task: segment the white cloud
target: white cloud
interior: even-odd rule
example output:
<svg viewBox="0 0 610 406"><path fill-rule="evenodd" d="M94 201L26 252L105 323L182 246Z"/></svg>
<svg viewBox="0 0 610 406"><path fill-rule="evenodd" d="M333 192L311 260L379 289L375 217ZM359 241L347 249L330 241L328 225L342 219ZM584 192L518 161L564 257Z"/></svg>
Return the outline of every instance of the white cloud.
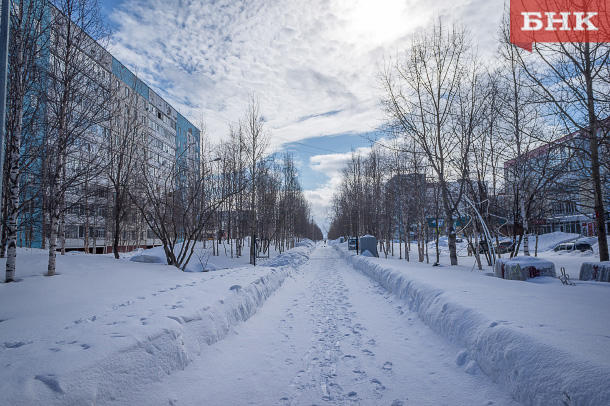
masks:
<svg viewBox="0 0 610 406"><path fill-rule="evenodd" d="M249 96L253 94L259 99L267 127L277 138L272 138L271 150L286 142L328 135L370 132L378 125L383 115L379 105L379 91L376 80L377 67L384 57L402 50L408 45L408 36L418 27L427 25L434 15L460 18L473 30L481 46L488 46L501 18L504 0L264 0L256 1L214 0L126 0L112 15L117 28L112 40L111 52L195 123L203 112L212 140L227 136L229 122L238 120L243 114ZM329 202L327 188L309 192L312 202ZM329 158L311 165L319 168L333 164Z"/></svg>

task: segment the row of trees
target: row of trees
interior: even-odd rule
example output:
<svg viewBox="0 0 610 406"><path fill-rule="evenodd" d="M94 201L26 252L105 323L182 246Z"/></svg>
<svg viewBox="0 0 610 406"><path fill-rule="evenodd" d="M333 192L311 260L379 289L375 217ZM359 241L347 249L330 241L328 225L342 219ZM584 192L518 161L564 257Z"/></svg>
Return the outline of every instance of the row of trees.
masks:
<svg viewBox="0 0 610 406"><path fill-rule="evenodd" d="M215 251L218 255L220 242L224 239L229 245L230 255L242 256L246 240L249 245L250 262L255 266L257 256L273 247L280 252L291 248L303 238L322 240L322 232L312 219L310 206L306 201L299 180L299 176L293 156L289 153L270 155L266 154L270 135L264 128L257 101L252 98L246 111L237 124L230 127L230 137L214 147L209 147L209 155L217 157L210 164L210 170L214 173L218 186L227 197L221 204L218 211L210 220L211 228L217 230Z"/></svg>
<svg viewBox="0 0 610 406"><path fill-rule="evenodd" d="M241 255L244 242L250 243L251 262L255 264L257 240L270 240L281 250L292 246L300 237L321 238L321 233L310 217L310 209L303 197L293 159L290 155L271 157L267 156L268 133L264 128L257 101L252 100L238 125L230 129L230 139L216 146L210 146L198 130L175 120L168 104L161 110L149 95L148 88L133 74L123 68L117 77L111 56L102 46L108 35L95 0L12 0L11 5L11 22L6 136L0 255L7 255L6 282L15 280L17 246L33 246L37 243L49 252L47 275L55 275L56 251L66 252L66 238L82 239L85 252L95 252L100 246L111 247L117 259L121 250L149 244L162 245L169 265L184 269L194 255L196 242L221 234L236 245L235 255Z"/></svg>
<svg viewBox="0 0 610 406"><path fill-rule="evenodd" d="M431 26L416 33L405 51L387 62L379 72L379 81L385 92L382 101L387 117L386 131L388 142L378 143L367 157L354 156L345 169L342 188L334 200L333 221L329 236L373 234L388 242L399 234L402 242L414 233L423 241L429 223L446 228L451 264L458 264L455 224L459 224L473 239L478 239L486 228L498 237L500 224L508 224L501 230L518 240L513 255L523 246L529 255L528 233L534 221L550 214L551 202L567 202L576 198L578 210L594 213L599 240L600 260L608 260L604 207L607 185L604 179L609 161L602 153L609 149L606 120L610 106L608 91L610 46L606 44L536 44L532 55L509 43L508 25L504 22L499 32L499 45L494 63L483 63L472 46L471 34L457 23L447 27L439 18ZM419 261L423 260L423 247L421 243ZM472 219L464 229L466 218ZM560 134L573 136L560 138Z"/></svg>

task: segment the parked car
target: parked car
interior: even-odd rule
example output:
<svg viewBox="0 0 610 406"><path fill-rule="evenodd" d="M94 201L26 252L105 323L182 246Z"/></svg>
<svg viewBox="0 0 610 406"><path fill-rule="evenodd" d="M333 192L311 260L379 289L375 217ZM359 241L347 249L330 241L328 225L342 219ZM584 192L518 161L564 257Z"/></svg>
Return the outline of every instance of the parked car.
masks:
<svg viewBox="0 0 610 406"><path fill-rule="evenodd" d="M579 241L575 242L561 243L555 246L554 251L558 252L559 251L565 251L569 252L578 251L582 252L589 251L593 251L592 247L589 243L585 242L577 242Z"/></svg>
<svg viewBox="0 0 610 406"><path fill-rule="evenodd" d="M507 253L513 250L515 242L513 241L502 241L498 244L500 245L495 246L496 253L502 254Z"/></svg>

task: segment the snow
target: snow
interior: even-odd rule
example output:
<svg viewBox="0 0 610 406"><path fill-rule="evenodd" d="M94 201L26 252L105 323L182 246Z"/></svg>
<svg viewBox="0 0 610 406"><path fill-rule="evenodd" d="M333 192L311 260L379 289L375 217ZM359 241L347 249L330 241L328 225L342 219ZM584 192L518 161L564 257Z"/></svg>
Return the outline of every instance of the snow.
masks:
<svg viewBox="0 0 610 406"><path fill-rule="evenodd" d="M164 259L157 256L140 254L140 255L135 256L131 257L130 261L136 262L147 263L165 263Z"/></svg>
<svg viewBox="0 0 610 406"><path fill-rule="evenodd" d="M365 257L376 257L368 250L364 250L366 251L363 251L361 255Z"/></svg>
<svg viewBox="0 0 610 406"><path fill-rule="evenodd" d="M234 325L250 318L274 290L279 288L295 267L307 260L312 244L308 243L292 250L271 260L276 262L271 266L238 268L210 273L185 273L167 265L115 260L108 256L95 256L76 253L58 257L58 277L44 277L42 271L46 262L46 250L19 250L20 282L12 284L0 284L0 352L3 366L0 373L1 403L14 405L45 404L80 405L117 398L134 383L155 381L177 370L184 369L205 347L223 339Z"/></svg>
<svg viewBox="0 0 610 406"><path fill-rule="evenodd" d="M452 267L444 253L439 267L412 261L358 256L347 250L347 243L333 243L331 248L306 242L293 249L258 262L257 268L247 265L248 255L232 260L229 255L212 256L200 246L190 273L163 264L129 260L140 255L165 259L160 249L135 252L118 261L109 256L72 253L57 257L59 276L43 277L47 251L19 249L17 283L0 285L0 405L138 405L161 404L183 405L272 404L502 404L610 404L610 392L605 381L610 371L610 324L605 310L610 306L610 283L574 280L584 262L596 261L592 254L552 252L557 240L572 237L559 234L547 237L539 257L570 273L575 286L562 285L557 278L541 277L520 281L494 279L491 267L476 271L473 257L460 253L460 266ZM521 264L539 262L536 258L516 257ZM201 272L203 263L207 264L214 272Z"/></svg>
<svg viewBox="0 0 610 406"><path fill-rule="evenodd" d="M185 271L188 272L195 272L214 271L249 265L249 245L242 248L243 255L239 258L231 258L231 248L229 244L225 242L219 246L220 255L213 255L212 242L208 241L205 248L202 242L197 243L194 248L194 253ZM167 264L166 256L162 246L145 250L139 249L127 254L121 254L123 258L136 262ZM270 259L274 258L278 255L277 251L271 250L270 255ZM268 258L258 258L257 261L264 262ZM176 251L181 248L181 244L177 244ZM307 244L304 242L300 242L296 245L303 244ZM234 244L233 249L234 254L236 249ZM248 239L246 239L246 244L248 243Z"/></svg>
<svg viewBox="0 0 610 406"><path fill-rule="evenodd" d="M567 242L584 241L589 243L593 246L594 252L583 253L583 256L589 256L593 257L598 255L597 242L597 238L582 237L578 234L574 234L561 232L552 232L554 233L543 234L538 236L538 254L548 251L553 250L555 246L561 243ZM439 238L439 249L441 253L448 254L448 238L444 236ZM465 255L467 251L467 239L462 237L462 243L456 243L457 249L459 254ZM536 243L536 235L529 235L529 245L530 255L534 254ZM430 253L435 253L436 246L434 240L428 244ZM500 242L511 241L511 238L505 237L499 239ZM523 253L523 242L520 247L520 253ZM579 255L582 253L562 253L565 254L575 254Z"/></svg>
<svg viewBox="0 0 610 406"><path fill-rule="evenodd" d="M509 395L474 367L470 375L453 361L459 349L430 330L397 299L392 299L371 279L350 267L334 250L320 246L310 255L310 260L302 265L249 321L235 327L235 332L210 348L200 361L157 382L150 382L135 394L129 394L116 404L237 405L427 405L515 405Z"/></svg>
<svg viewBox="0 0 610 406"><path fill-rule="evenodd" d="M547 277L530 279L526 282L489 278L486 273L471 271L472 266L438 267L411 262L371 258L352 255L343 244L336 246L352 264L378 282L389 292L407 302L409 307L433 330L462 346L464 352L458 358L459 364L474 361L486 375L494 381L503 383L515 399L526 404L563 404L566 392L575 404L610 404L610 391L603 382L610 372L610 325L605 311L610 305L610 284L577 281L575 286L564 286L558 279ZM564 257L548 255L562 264ZM570 268L577 266L571 262Z"/></svg>

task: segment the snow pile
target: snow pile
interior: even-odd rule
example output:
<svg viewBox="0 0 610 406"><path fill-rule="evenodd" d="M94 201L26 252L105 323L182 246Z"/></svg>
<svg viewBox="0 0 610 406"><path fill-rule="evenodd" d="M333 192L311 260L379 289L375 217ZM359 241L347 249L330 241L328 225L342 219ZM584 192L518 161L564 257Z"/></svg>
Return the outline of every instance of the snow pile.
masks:
<svg viewBox="0 0 610 406"><path fill-rule="evenodd" d="M579 234L566 233L562 232L551 232L553 233L542 234L538 236L538 252L548 251L553 249L556 245L561 243L574 241L579 238ZM532 254L535 250L536 240L536 235L529 235L529 249ZM521 253L523 250L523 244L522 242L520 249Z"/></svg>
<svg viewBox="0 0 610 406"><path fill-rule="evenodd" d="M464 350L456 355L456 363L469 374L481 370L495 382L505 385L515 400L526 404L543 405L552 404L595 405L610 404L610 391L607 387L607 377L610 373L610 358L607 344L600 347L601 341L608 339L608 323L604 321L609 291L601 286L581 285L565 287L555 279L540 278L550 283L536 284L532 283L508 284L501 280L474 273L462 267L433 267L415 263L406 264L401 262L353 255L342 249L338 249L351 264L378 282L390 293L405 301L410 309L433 330L463 346ZM534 295L544 296L543 301ZM548 322L550 328L543 329Z"/></svg>
<svg viewBox="0 0 610 406"><path fill-rule="evenodd" d="M215 271L249 265L249 246L246 239L246 244L242 249L243 256L237 257L236 252L235 241L231 246L231 242L223 240L221 244L217 244L217 251L211 246L217 243L209 241L204 245L203 241L195 243L193 254L184 271L196 273L200 272ZM139 249L129 253L121 253L121 258L135 262L167 264L167 259L162 245L145 250ZM270 258L274 258L280 254L270 246ZM310 246L314 243L308 240L304 241L296 245ZM177 255L181 248L181 244L177 244L174 251ZM261 258L262 263L266 258Z"/></svg>
<svg viewBox="0 0 610 406"><path fill-rule="evenodd" d="M594 281L610 282L610 262L586 262L582 264L580 271L579 279L585 281L593 280Z"/></svg>
<svg viewBox="0 0 610 406"><path fill-rule="evenodd" d="M295 247L311 247L315 246L315 242L311 240L307 239L303 239L303 240L295 244Z"/></svg>
<svg viewBox="0 0 610 406"><path fill-rule="evenodd" d="M129 260L133 262L148 263L163 263L167 262L163 259L157 256L140 254L141 255L132 256Z"/></svg>
<svg viewBox="0 0 610 406"><path fill-rule="evenodd" d="M278 289L299 263L306 261L312 249L306 245L286 252L273 260L282 265L241 268L202 274L185 273L165 265L114 260L107 257L82 255L58 258L64 266L61 275L49 279L35 275L15 284L0 284L0 300L4 303L0 317L0 355L2 362L0 373L0 392L6 405L68 405L103 404L119 399L124 388L160 380L174 371L183 369L208 346L223 339L235 325L250 318L272 293ZM47 307L37 304L36 309L30 309L33 295L48 303Z"/></svg>
<svg viewBox="0 0 610 406"><path fill-rule="evenodd" d="M556 277L556 272L554 263L550 261L535 257L527 256L520 256L510 259L498 259L495 265L494 271L494 275L499 278L514 280L524 280L535 277L544 276Z"/></svg>
<svg viewBox="0 0 610 406"><path fill-rule="evenodd" d="M309 254L311 250L315 245L315 243L309 240L304 240L296 244L295 248L285 252L281 255L277 257L261 262L262 265L270 267L279 267L288 265L297 266L303 263L309 259Z"/></svg>

